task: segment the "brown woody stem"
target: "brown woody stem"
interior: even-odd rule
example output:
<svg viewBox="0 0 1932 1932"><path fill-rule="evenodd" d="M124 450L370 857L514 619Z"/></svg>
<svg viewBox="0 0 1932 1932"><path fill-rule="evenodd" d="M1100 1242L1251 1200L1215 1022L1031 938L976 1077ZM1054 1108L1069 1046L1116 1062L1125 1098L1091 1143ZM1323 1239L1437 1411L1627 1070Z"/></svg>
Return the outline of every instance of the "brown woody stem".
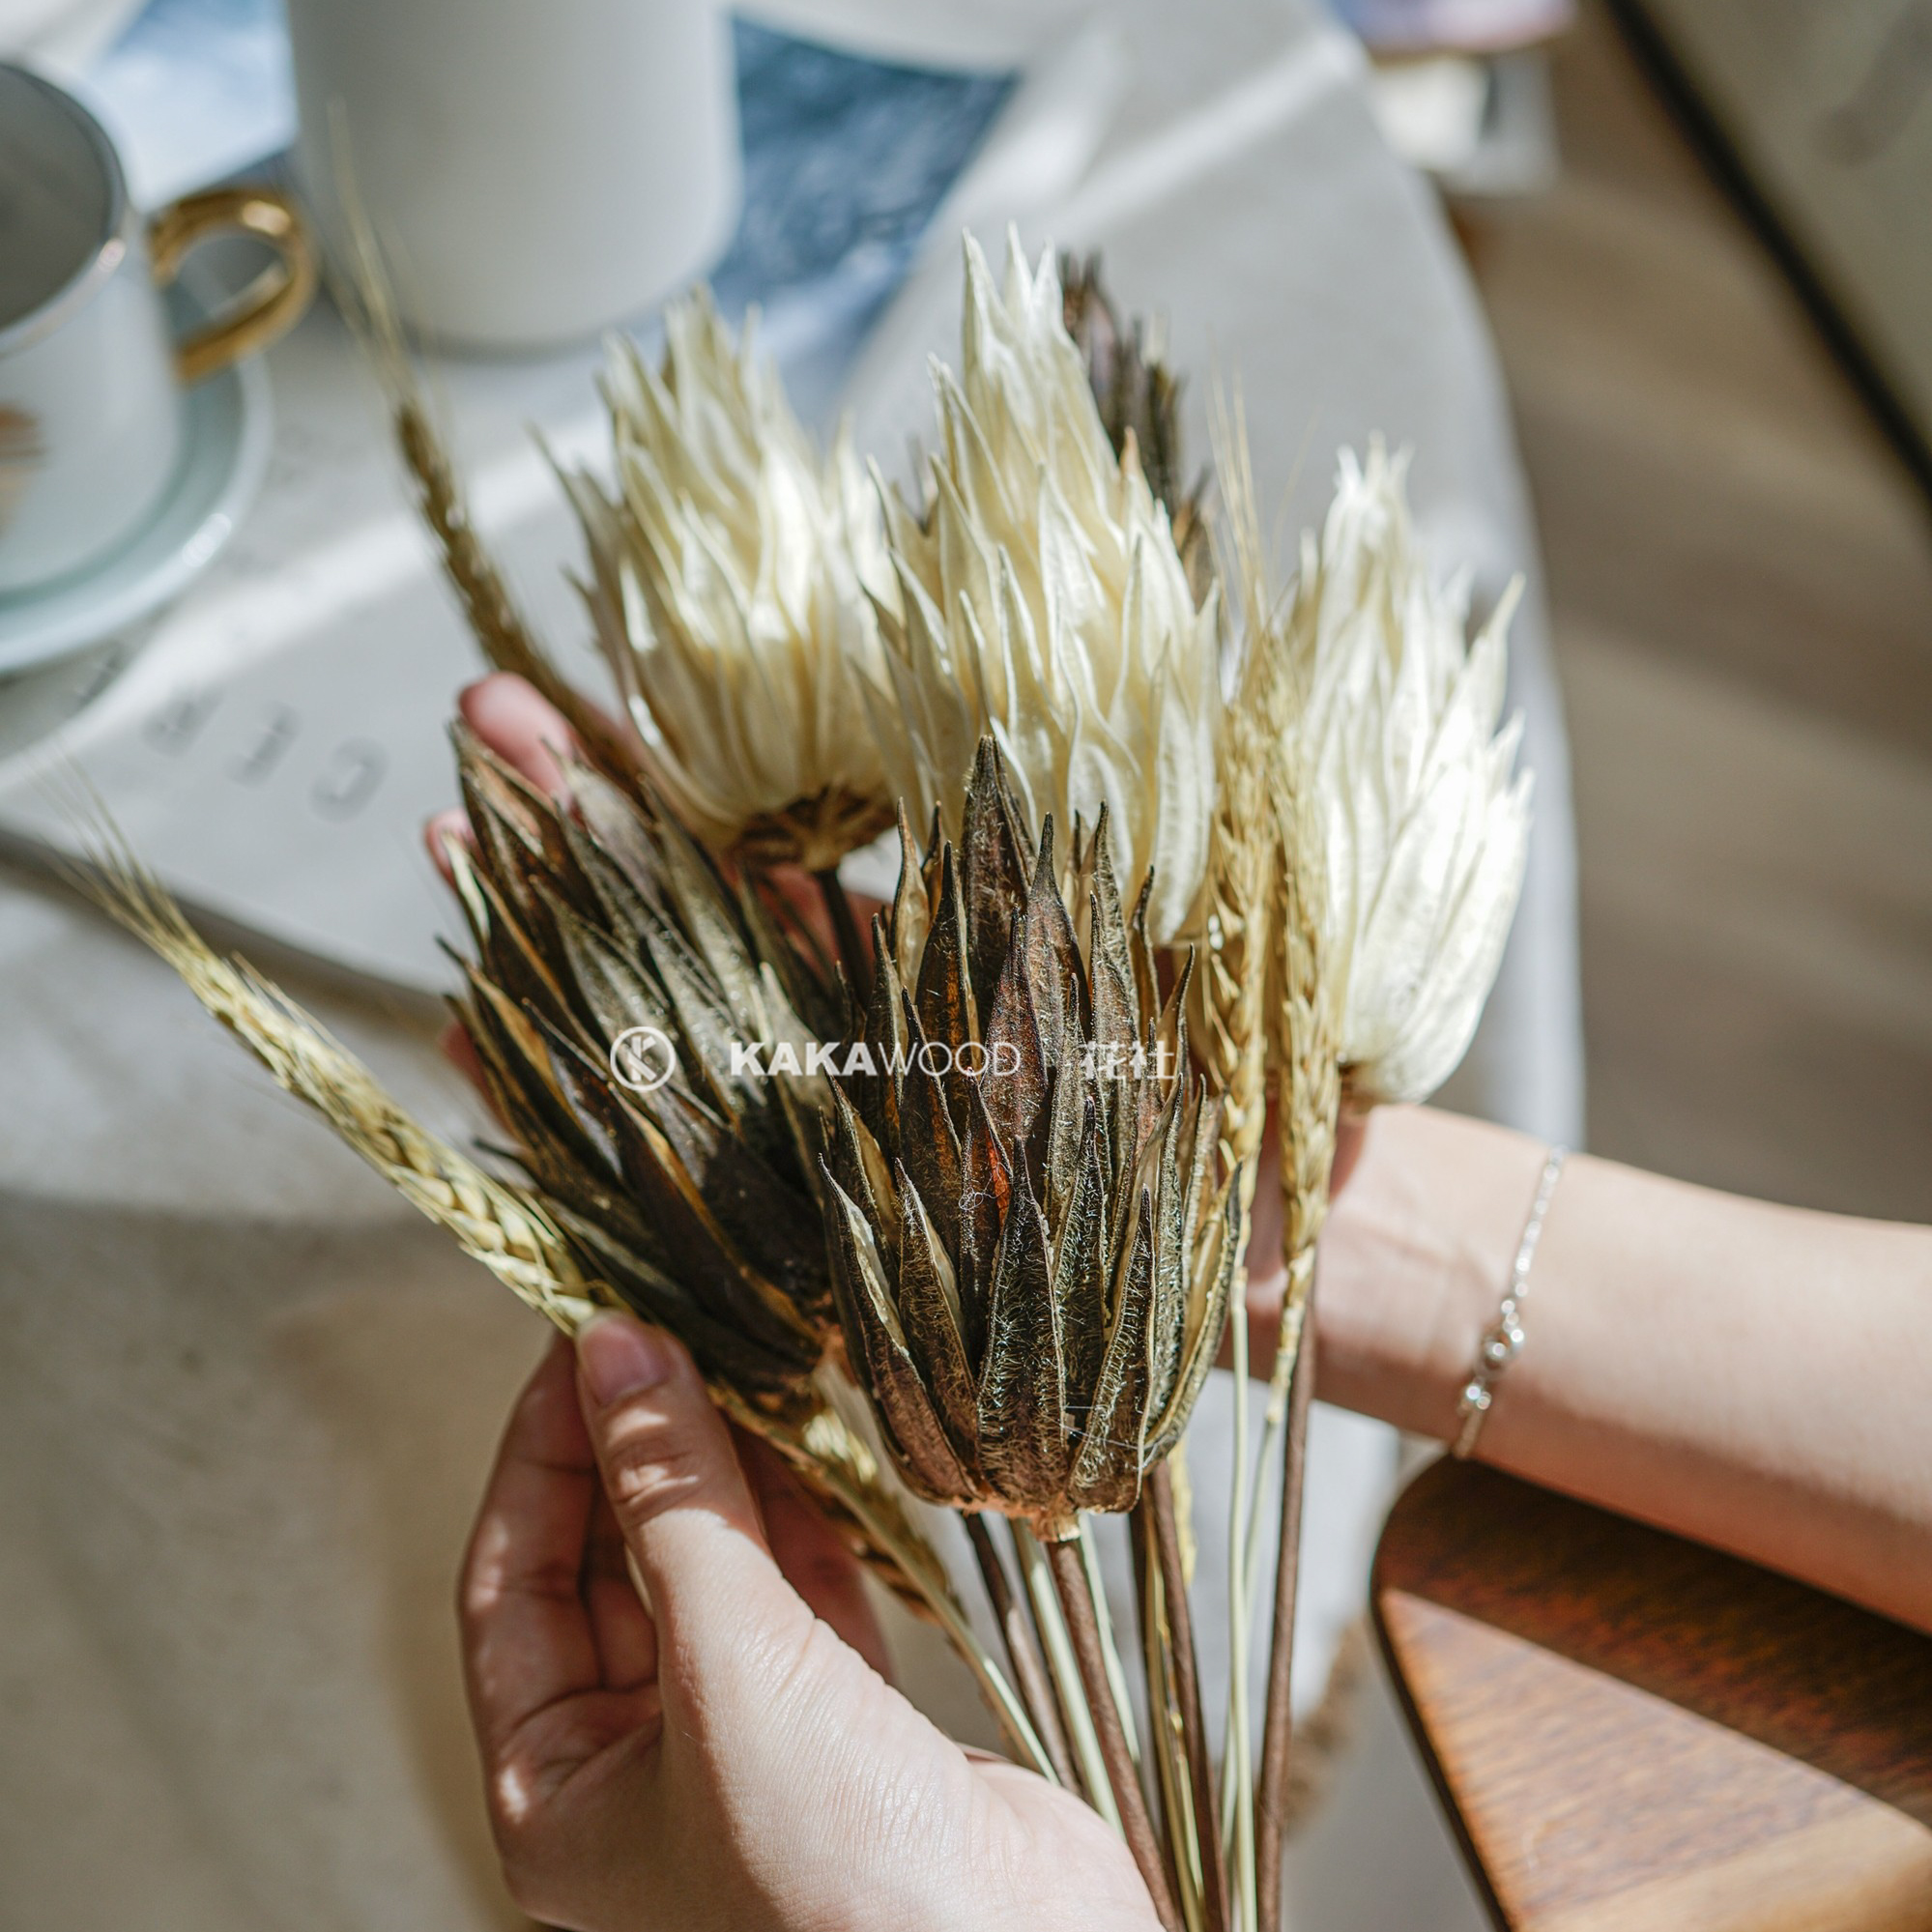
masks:
<svg viewBox="0 0 1932 1932"><path fill-rule="evenodd" d="M972 1512L963 1518L997 1623L1020 1693L1063 1787L1078 1794L1081 1788L1062 1724L1057 1702L1024 1608L1016 1596L1005 1563L983 1515Z"/></svg>
<svg viewBox="0 0 1932 1932"><path fill-rule="evenodd" d="M1259 1932L1278 1932L1282 1908L1283 1844L1290 1820L1290 1758L1293 1725L1291 1691L1308 1422L1315 1370L1312 1270L1303 1294L1289 1385L1281 1512L1281 1535L1274 1600L1269 1674L1256 1806L1256 1869Z"/></svg>
<svg viewBox="0 0 1932 1932"><path fill-rule="evenodd" d="M870 991L871 966L851 903L836 867L832 866L813 873L833 931L839 956L854 995L863 1002Z"/></svg>
<svg viewBox="0 0 1932 1932"><path fill-rule="evenodd" d="M1198 1914L1188 1912L1190 1900L1198 1901L1198 1886L1192 1883L1192 1867L1182 1863L1193 1841L1191 1815L1193 1794L1184 1757L1177 1757L1172 1728L1178 1713L1171 1636L1166 1622L1163 1586L1145 1514L1139 1507L1129 1516L1149 1721L1149 1749L1154 1772L1152 1796L1158 1799L1165 1827L1163 1834L1168 1877L1190 1929Z"/></svg>
<svg viewBox="0 0 1932 1932"><path fill-rule="evenodd" d="M1162 1924L1169 1932L1183 1931L1158 1840L1109 1681L1096 1614L1078 1540L1043 1542L1122 1826L1123 1836L1147 1888Z"/></svg>
<svg viewBox="0 0 1932 1932"><path fill-rule="evenodd" d="M1161 1576L1168 1628L1172 1647L1175 1680L1201 1866L1202 1901L1209 1932L1223 1932L1228 1922L1226 1871L1217 1821L1219 1815L1202 1710L1197 1657L1169 1465L1164 1459L1148 1473L1137 1514L1147 1525Z"/></svg>

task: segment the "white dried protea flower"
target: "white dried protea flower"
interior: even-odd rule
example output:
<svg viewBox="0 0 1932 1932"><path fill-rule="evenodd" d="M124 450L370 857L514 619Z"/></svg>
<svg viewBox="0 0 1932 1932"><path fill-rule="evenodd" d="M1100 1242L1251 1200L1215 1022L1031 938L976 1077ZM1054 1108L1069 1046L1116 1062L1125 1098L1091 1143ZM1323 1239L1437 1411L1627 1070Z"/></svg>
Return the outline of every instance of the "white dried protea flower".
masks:
<svg viewBox="0 0 1932 1932"><path fill-rule="evenodd" d="M790 408L775 371L754 353L755 315L735 347L703 289L667 309L665 360L655 369L628 340L613 345L603 385L615 442L616 495L584 474L567 480L589 544L593 580L588 591L600 640L658 782L687 822L716 849L757 861L826 868L892 822L893 803L857 679L868 669L881 676L873 593L896 602L877 492L842 430L823 458Z"/></svg>
<svg viewBox="0 0 1932 1932"><path fill-rule="evenodd" d="M1064 327L1062 294L1051 250L1031 269L1011 236L1005 289L998 291L980 247L966 237L962 375L934 362L940 448L928 464L927 502L919 517L889 494L886 519L903 608L879 613L889 681L875 692L874 715L893 787L925 822L937 806L947 833L957 839L964 790L982 733L996 738L1031 823L1052 813L1065 836L1076 814L1091 827L1104 805L1119 879L1130 908L1154 869L1146 922L1155 944L1170 942L1186 928L1202 881L1216 799L1215 754L1222 707L1215 593L1196 604L1165 510L1149 488L1131 435L1118 457L1108 440L1081 358Z"/></svg>
<svg viewBox="0 0 1932 1932"><path fill-rule="evenodd" d="M1435 582L1419 553L1405 495L1406 452L1392 458L1376 440L1364 463L1342 452L1338 489L1318 543L1305 535L1301 570L1286 626L1299 699L1299 750L1321 818L1333 983L1341 992L1340 1057L1355 1102L1423 1100L1446 1079L1465 1053L1503 953L1526 868L1531 774L1513 775L1521 717L1497 730L1506 689L1506 628L1519 587L1513 586L1472 645L1466 645L1467 576Z"/></svg>

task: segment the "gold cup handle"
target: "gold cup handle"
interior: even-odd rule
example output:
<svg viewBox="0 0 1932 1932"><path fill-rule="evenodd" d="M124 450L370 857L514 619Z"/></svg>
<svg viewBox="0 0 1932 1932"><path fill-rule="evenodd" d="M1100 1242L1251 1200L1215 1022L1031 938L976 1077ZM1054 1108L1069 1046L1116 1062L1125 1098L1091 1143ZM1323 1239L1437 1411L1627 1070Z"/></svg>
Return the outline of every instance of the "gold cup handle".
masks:
<svg viewBox="0 0 1932 1932"><path fill-rule="evenodd" d="M289 197L267 187L217 188L189 196L163 210L149 225L149 245L156 283L163 288L173 282L189 251L200 242L219 232L242 232L268 242L278 259L258 274L230 309L188 335L176 349L177 368L182 384L192 386L242 357L269 347L299 321L313 298L319 281L315 251L302 216Z"/></svg>

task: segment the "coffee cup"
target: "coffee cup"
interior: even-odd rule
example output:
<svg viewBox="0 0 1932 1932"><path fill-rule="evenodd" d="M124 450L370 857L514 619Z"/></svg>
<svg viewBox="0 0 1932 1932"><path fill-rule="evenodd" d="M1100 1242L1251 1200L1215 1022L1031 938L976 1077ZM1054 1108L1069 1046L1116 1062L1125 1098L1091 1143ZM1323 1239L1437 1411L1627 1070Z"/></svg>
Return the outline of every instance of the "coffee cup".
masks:
<svg viewBox="0 0 1932 1932"><path fill-rule="evenodd" d="M115 147L93 115L52 82L23 68L0 63L0 597L33 591L101 562L135 534L167 497L184 452L187 389L275 340L302 315L317 286L314 254L301 216L287 197L263 187L224 187L187 197L146 220L132 208ZM163 295L197 244L217 234L253 235L274 248L275 259L227 308L178 337Z"/></svg>
<svg viewBox="0 0 1932 1932"><path fill-rule="evenodd" d="M287 0L299 115L298 177L333 258L354 276L358 204L390 269L397 310L413 330L442 345L492 353L538 351L587 339L637 316L712 263L730 239L741 205L741 158L730 19L716 0Z"/></svg>

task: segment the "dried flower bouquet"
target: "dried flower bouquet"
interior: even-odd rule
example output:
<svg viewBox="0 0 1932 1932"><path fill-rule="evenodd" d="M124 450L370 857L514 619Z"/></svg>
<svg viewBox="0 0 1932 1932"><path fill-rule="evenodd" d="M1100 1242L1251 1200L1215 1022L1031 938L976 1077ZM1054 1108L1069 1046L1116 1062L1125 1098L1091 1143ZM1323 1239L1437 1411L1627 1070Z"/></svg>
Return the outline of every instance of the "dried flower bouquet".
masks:
<svg viewBox="0 0 1932 1932"><path fill-rule="evenodd" d="M1343 456L1336 503L1285 592L1270 581L1238 416L1220 420L1220 516L1182 469L1176 378L1144 328L1122 326L1092 267L1010 254L1002 286L968 237L961 372L934 365L938 436L911 502L861 467L843 431L821 456L745 335L735 346L703 294L672 308L660 363L618 344L606 379L615 469L564 479L587 543L590 623L623 714L614 721L536 644L489 559L380 303L373 339L425 517L489 662L529 678L575 733L559 798L535 790L459 726L455 752L470 835L447 851L473 942L457 1008L514 1164L493 1171L419 1128L307 1016L244 965L215 956L130 858L111 857L95 888L288 1087L518 1294L567 1331L600 1304L631 1307L682 1339L729 1414L786 1454L879 1576L947 1630L1024 1764L1082 1793L1126 1837L1165 1924L1188 1932L1274 1932L1289 1776L1289 1682L1316 1242L1342 1112L1428 1093L1462 1056L1500 959L1525 863L1528 790L1502 712L1506 607L1468 644L1465 590L1430 576L1408 523L1401 458ZM1196 1665L1186 1485L1175 1476L1192 1408L1226 1340L1240 1371L1227 1600L1234 1686L1222 1762L1211 1763ZM1285 1290L1257 1452L1247 1440L1247 1232L1269 1114L1280 1132ZM1261 1496L1280 1458L1283 1535L1259 1760L1241 1687L1260 1608ZM841 859L897 822L900 884L865 929L837 878ZM999 1640L986 1644L920 1521L935 1507L963 1518ZM1133 1526L1136 1646L1099 1587L1089 1519L1108 1513ZM1136 1725L1129 1658L1152 1721Z"/></svg>

